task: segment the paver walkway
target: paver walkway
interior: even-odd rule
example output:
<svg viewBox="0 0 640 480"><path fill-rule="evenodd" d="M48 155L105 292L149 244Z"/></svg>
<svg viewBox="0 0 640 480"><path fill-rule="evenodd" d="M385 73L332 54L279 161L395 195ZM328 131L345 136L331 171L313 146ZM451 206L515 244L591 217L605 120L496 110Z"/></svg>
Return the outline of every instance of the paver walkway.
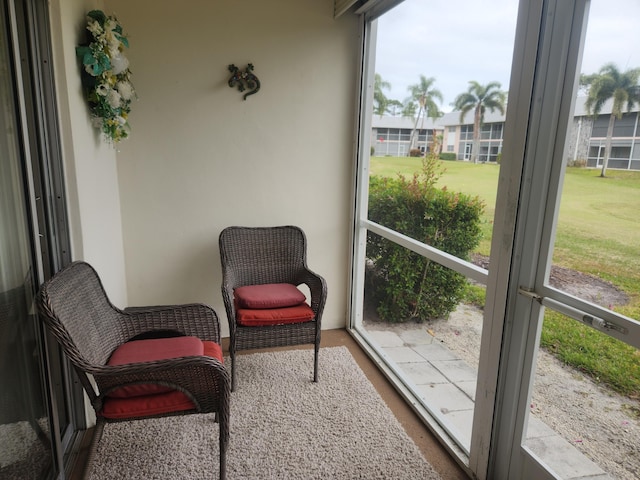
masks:
<svg viewBox="0 0 640 480"><path fill-rule="evenodd" d="M477 372L428 333L424 327L412 329L402 328L395 330L389 328L379 329L375 325L366 327L369 337L379 348L388 361L402 371L416 395L438 420L443 428L450 431L468 452L470 444L476 386ZM563 479L570 480L611 480L610 476L540 420L530 415L525 444Z"/></svg>

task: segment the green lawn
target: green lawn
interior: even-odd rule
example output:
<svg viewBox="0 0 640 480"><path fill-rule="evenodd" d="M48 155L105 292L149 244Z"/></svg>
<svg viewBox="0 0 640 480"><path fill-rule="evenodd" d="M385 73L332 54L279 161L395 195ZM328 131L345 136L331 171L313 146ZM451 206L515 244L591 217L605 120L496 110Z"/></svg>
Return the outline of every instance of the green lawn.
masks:
<svg viewBox="0 0 640 480"><path fill-rule="evenodd" d="M477 250L480 254L489 255L497 189L499 168L497 165L473 164L463 162L441 161L443 172L438 184L452 191L461 192L481 198L485 203L485 211L483 219L483 238ZM408 177L421 170L422 166L422 159L413 157L372 157L370 164L371 175L394 176L401 174Z"/></svg>
<svg viewBox="0 0 640 480"><path fill-rule="evenodd" d="M554 264L597 276L614 284L626 292L631 300L629 304L615 309L628 316L638 319L640 315L640 173L609 170L606 178L599 177L599 170L569 168L566 172L555 244ZM608 384L616 390L640 398L640 352L602 334L552 312L547 312L542 339L543 346L563 360L590 374L596 379ZM464 162L442 161L444 171L438 183L449 190L479 196L486 204L483 226L483 239L477 250L479 254L489 255L498 180L499 166L490 164L472 164ZM373 157L370 164L371 175L395 176L399 174L410 176L421 170L421 158Z"/></svg>

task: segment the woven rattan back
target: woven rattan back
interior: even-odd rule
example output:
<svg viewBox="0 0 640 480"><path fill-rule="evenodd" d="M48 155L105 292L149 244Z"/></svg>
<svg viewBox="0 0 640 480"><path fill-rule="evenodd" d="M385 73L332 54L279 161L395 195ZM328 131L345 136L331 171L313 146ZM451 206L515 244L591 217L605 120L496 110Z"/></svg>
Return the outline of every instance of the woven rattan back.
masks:
<svg viewBox="0 0 640 480"><path fill-rule="evenodd" d="M40 291L39 304L41 315L51 331L61 344L67 355L76 366L89 366L104 365L114 349L126 340L120 319L121 313L109 301L98 275L91 266L83 262L76 262L65 268L43 285Z"/></svg>
<svg viewBox="0 0 640 480"><path fill-rule="evenodd" d="M306 266L306 238L304 233L300 228L293 226L263 227L235 227L225 228L221 233L219 238L221 261L223 272L233 276L233 285L248 285L274 283L295 283Z"/></svg>

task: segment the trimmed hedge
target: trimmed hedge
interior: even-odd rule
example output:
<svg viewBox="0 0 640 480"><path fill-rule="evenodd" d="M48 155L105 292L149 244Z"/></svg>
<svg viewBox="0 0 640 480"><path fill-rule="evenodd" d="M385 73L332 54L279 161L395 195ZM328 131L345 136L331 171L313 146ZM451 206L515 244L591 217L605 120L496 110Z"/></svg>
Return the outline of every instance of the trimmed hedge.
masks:
<svg viewBox="0 0 640 480"><path fill-rule="evenodd" d="M442 160L450 161L453 160L453 161L457 160L457 154L454 152L443 152L439 154L439 159Z"/></svg>
<svg viewBox="0 0 640 480"><path fill-rule="evenodd" d="M408 180L402 176L397 179L375 176L370 178L369 201L369 219L448 253L467 260L481 238L480 220L484 205L479 198L439 189L434 186L438 176L433 167L423 166L423 173ZM370 232L367 241L367 255L369 262L367 277L380 318L389 322L420 321L444 317L453 311L463 297L467 282L465 277L409 250Z"/></svg>

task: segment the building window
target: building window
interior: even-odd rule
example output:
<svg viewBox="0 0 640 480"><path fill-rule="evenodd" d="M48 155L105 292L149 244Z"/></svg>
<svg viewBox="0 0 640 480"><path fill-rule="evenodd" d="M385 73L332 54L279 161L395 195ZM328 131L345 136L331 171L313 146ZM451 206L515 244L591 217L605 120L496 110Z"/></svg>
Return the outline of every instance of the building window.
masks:
<svg viewBox="0 0 640 480"><path fill-rule="evenodd" d="M616 119L614 124L613 137L633 137L636 125L636 121L637 113L625 113L620 120Z"/></svg>
<svg viewBox="0 0 640 480"><path fill-rule="evenodd" d="M607 136L607 132L609 117L608 115L600 115L593 121L592 135L590 136L597 138L604 138Z"/></svg>
<svg viewBox="0 0 640 480"><path fill-rule="evenodd" d="M473 138L473 125L464 125L460 126L460 140L472 140Z"/></svg>
<svg viewBox="0 0 640 480"><path fill-rule="evenodd" d="M628 159L630 158L631 148L630 146L613 146L611 147L610 158L613 159Z"/></svg>

